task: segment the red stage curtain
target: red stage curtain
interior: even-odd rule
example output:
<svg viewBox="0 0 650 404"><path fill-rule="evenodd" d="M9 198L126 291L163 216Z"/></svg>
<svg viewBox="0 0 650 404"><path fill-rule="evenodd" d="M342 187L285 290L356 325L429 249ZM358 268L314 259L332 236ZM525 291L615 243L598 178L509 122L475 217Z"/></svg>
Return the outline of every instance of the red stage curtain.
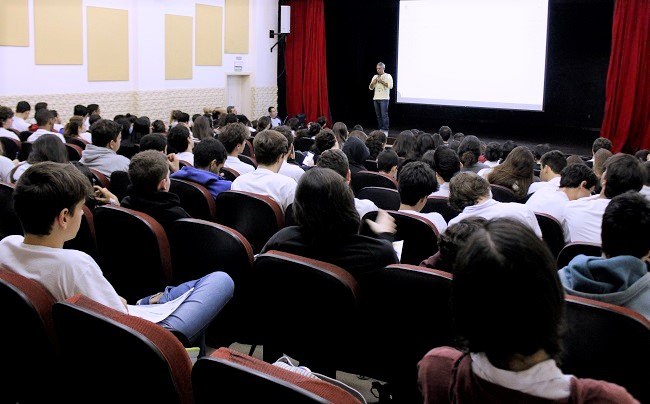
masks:
<svg viewBox="0 0 650 404"><path fill-rule="evenodd" d="M293 0L287 4L291 6L291 33L287 36L285 52L286 80L286 100L288 116L294 116L300 113L305 113L307 122L315 121L318 116L324 116L329 117L329 110L327 80L326 45L324 0Z"/></svg>
<svg viewBox="0 0 650 404"><path fill-rule="evenodd" d="M609 138L613 144L613 151L618 152L634 153L640 149L650 149L650 0L617 0L615 5L612 36L612 46L606 88L605 109L601 132L603 137Z"/></svg>

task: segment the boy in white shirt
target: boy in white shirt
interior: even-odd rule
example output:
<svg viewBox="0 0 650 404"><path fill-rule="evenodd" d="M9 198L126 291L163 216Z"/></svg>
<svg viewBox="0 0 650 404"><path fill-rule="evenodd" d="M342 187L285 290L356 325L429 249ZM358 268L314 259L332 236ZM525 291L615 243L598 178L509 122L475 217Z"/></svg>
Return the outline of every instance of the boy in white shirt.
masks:
<svg viewBox="0 0 650 404"><path fill-rule="evenodd" d="M45 134L51 134L55 135L64 143L66 143L64 136L60 133L53 131L54 120L54 116L49 110L45 109L41 109L37 111L35 116L38 129L27 138L27 142L33 142L41 136Z"/></svg>
<svg viewBox="0 0 650 404"><path fill-rule="evenodd" d="M566 158L563 153L557 150L551 150L540 157L540 177L541 181L532 183L529 187L528 194L531 194L544 187L549 187L555 189L557 189L560 183L561 175L562 170L567 166Z"/></svg>
<svg viewBox="0 0 650 404"><path fill-rule="evenodd" d="M293 142L295 138L288 126L280 126L274 127L274 131L275 130L283 134L287 140L289 148L289 151L285 157L285 160L282 165L279 172L281 174L294 179L297 183L305 172L295 161L295 151Z"/></svg>
<svg viewBox="0 0 650 404"><path fill-rule="evenodd" d="M417 215L427 219L434 224L439 233L445 232L448 224L438 212L422 213L420 212L425 205L427 201L428 196L437 189L438 185L434 171L425 162L411 162L402 167L399 174L398 189L401 201L399 211Z"/></svg>
<svg viewBox="0 0 650 404"><path fill-rule="evenodd" d="M12 124L11 128L18 130L19 132L28 131L30 124L26 122L26 121L29 116L31 109L30 104L26 101L19 101L16 106L15 115Z"/></svg>
<svg viewBox="0 0 650 404"><path fill-rule="evenodd" d="M244 143L250 136L250 131L244 124L238 122L234 123L230 123L221 129L218 138L225 147L228 154L224 166L234 170L241 175L254 171L256 169L252 165L242 162L238 157L244 150Z"/></svg>
<svg viewBox="0 0 650 404"><path fill-rule="evenodd" d="M448 147L438 147L434 153L434 160L436 177L439 187L435 192L432 192L430 196L449 197L449 183L456 173L460 172L461 167L460 160L456 152Z"/></svg>

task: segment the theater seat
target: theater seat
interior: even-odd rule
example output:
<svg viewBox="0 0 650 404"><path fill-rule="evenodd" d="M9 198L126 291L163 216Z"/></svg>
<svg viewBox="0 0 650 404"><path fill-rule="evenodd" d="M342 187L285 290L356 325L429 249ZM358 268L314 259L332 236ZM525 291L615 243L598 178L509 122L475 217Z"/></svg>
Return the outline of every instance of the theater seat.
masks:
<svg viewBox="0 0 650 404"><path fill-rule="evenodd" d="M447 197L435 196L429 196L425 205L421 211L423 213L427 213L436 212L442 215L444 219L448 222L452 219L456 217L460 212L449 205Z"/></svg>
<svg viewBox="0 0 650 404"><path fill-rule="evenodd" d="M13 207L13 192L16 185L0 182L0 218L3 218L0 221L0 239L10 235L22 235L23 233L22 226Z"/></svg>
<svg viewBox="0 0 650 404"><path fill-rule="evenodd" d="M206 187L200 184L186 180L172 178L171 181L169 192L176 194L179 197L181 205L191 217L205 220L214 221L216 217L216 209L215 200Z"/></svg>
<svg viewBox="0 0 650 404"><path fill-rule="evenodd" d="M363 188L372 186L393 189L397 189L397 181L393 178L383 174L377 172L365 171L360 171L352 176L351 186L355 195Z"/></svg>
<svg viewBox="0 0 650 404"><path fill-rule="evenodd" d="M571 260L578 255L583 254L589 256L593 256L600 257L602 252L600 244L590 243L583 243L575 242L566 244L561 250L557 256L557 265L558 269L563 268L568 265Z"/></svg>
<svg viewBox="0 0 650 404"><path fill-rule="evenodd" d="M358 192L357 197L359 199L367 199L372 201L378 208L386 210L399 210L400 204L400 197L399 192L395 189L380 187L374 187L372 186L363 188Z"/></svg>

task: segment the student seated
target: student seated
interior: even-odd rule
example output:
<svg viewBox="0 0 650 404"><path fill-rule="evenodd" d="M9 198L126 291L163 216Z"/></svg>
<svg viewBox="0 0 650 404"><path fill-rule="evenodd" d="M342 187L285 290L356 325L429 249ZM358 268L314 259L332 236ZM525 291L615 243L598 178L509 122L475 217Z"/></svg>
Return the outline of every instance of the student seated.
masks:
<svg viewBox="0 0 650 404"><path fill-rule="evenodd" d="M426 204L428 196L437 190L438 185L434 171L424 162L411 162L402 167L399 176L398 189L401 201L399 211L416 215L425 218L434 224L439 233L444 232L447 227L447 223L443 217L438 212L422 213L420 212Z"/></svg>
<svg viewBox="0 0 650 404"><path fill-rule="evenodd" d="M589 257L581 254L572 259L568 265L558 272L566 293L573 295L601 301L625 307L638 312L650 320L650 276L647 266L650 260L650 203L645 197L634 191L629 191L613 198L607 206L603 215L601 236L602 240L602 257Z"/></svg>
<svg viewBox="0 0 650 404"><path fill-rule="evenodd" d="M244 124L236 122L227 125L220 130L218 137L226 149L228 155L225 163L225 167L235 170L241 175L254 171L255 167L239 160L238 155L244 151L244 146L245 142L250 136L250 131Z"/></svg>
<svg viewBox="0 0 650 404"><path fill-rule="evenodd" d="M54 120L54 116L49 110L45 109L41 109L36 112L35 116L36 122L38 129L31 134L27 139L28 142L33 142L37 140L40 136L47 134L51 134L56 136L65 144L65 139L63 135L57 132L53 131Z"/></svg>
<svg viewBox="0 0 650 404"><path fill-rule="evenodd" d="M294 144L294 140L295 138L288 126L281 125L274 127L274 130L283 134L287 140L288 144L288 152L285 157L285 161L283 163L278 173L294 179L297 183L302 175L303 175L305 170L296 162L296 158Z"/></svg>
<svg viewBox="0 0 650 404"><path fill-rule="evenodd" d="M94 123L91 128L92 144L88 144L82 153L80 163L90 168L95 169L110 178L113 171L128 171L129 159L116 153L120 146L121 142L121 134L122 128L117 122L101 119Z"/></svg>
<svg viewBox="0 0 650 404"><path fill-rule="evenodd" d="M528 194L531 194L542 188L547 187L555 189L559 187L562 171L567 165L565 154L557 150L551 150L540 157L540 177L541 181L533 182L528 189Z"/></svg>
<svg viewBox="0 0 650 404"><path fill-rule="evenodd" d="M457 153L448 147L438 147L434 152L434 169L436 173L436 177L439 185L439 189L431 194L431 196L449 197L449 183L455 174L461 171L461 164Z"/></svg>
<svg viewBox="0 0 650 404"><path fill-rule="evenodd" d="M172 174L171 178L183 179L198 183L206 187L215 200L220 193L231 189L232 182L224 179L219 174L224 165L226 157L226 151L222 144L217 139L211 138L205 138L194 147L194 167L189 166L185 166L178 171Z"/></svg>
<svg viewBox="0 0 650 404"><path fill-rule="evenodd" d="M129 307L102 274L101 270L92 257L80 251L63 248L64 243L77 235L83 215L82 206L92 193L91 183L73 165L48 162L42 162L32 166L22 175L14 191L14 207L23 227L25 236L13 235L0 240L0 262L16 273L41 283L59 302L80 293L121 313L129 313ZM171 300L194 288L189 297L170 315L158 323L165 328L180 332L192 343L199 342L205 329L233 295L234 283L228 275L222 272L214 272L199 279L175 287L169 286L163 292L138 300L139 305L161 304Z"/></svg>
<svg viewBox="0 0 650 404"><path fill-rule="evenodd" d="M457 256L451 293L451 310L458 335L465 346L463 351L448 347L438 347L427 353L418 365L419 383L425 403L575 402L579 403L598 402L635 403L634 398L623 388L615 384L563 374L556 361L561 349L561 331L564 327L564 295L555 268L555 260L546 246L530 229L516 221L505 219L490 220L470 238Z"/></svg>
<svg viewBox="0 0 650 404"><path fill-rule="evenodd" d="M448 272L453 272L453 267L459 250L465 245L467 241L476 231L484 226L487 220L481 217L470 217L450 226L442 233L438 236L438 252L420 263L420 266L424 266L429 268L441 270Z"/></svg>
<svg viewBox="0 0 650 404"><path fill-rule="evenodd" d="M177 125L170 130L167 137L168 145L180 160L185 161L194 166L194 156L193 152L194 144L194 139L188 127L184 125Z"/></svg>
<svg viewBox="0 0 650 404"><path fill-rule="evenodd" d="M379 172L392 178L397 178L397 171L399 163L399 158L396 152L392 150L383 150L377 157L377 164Z"/></svg>
<svg viewBox="0 0 650 404"><path fill-rule="evenodd" d="M528 195L528 189L533 182L534 176L533 165L534 167L534 158L529 149L523 146L518 146L512 150L501 164L493 168L491 172L486 177L490 184L494 184L503 186L513 191L518 198L523 199Z"/></svg>

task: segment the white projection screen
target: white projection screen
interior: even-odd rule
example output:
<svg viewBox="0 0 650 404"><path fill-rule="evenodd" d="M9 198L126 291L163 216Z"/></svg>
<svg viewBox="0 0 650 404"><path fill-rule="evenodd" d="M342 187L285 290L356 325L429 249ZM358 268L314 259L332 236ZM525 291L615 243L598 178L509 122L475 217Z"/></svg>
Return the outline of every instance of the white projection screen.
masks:
<svg viewBox="0 0 650 404"><path fill-rule="evenodd" d="M543 111L543 104L547 35L548 0L401 0L399 14L398 58L397 73L397 102L406 103L477 107L503 109Z"/></svg>

